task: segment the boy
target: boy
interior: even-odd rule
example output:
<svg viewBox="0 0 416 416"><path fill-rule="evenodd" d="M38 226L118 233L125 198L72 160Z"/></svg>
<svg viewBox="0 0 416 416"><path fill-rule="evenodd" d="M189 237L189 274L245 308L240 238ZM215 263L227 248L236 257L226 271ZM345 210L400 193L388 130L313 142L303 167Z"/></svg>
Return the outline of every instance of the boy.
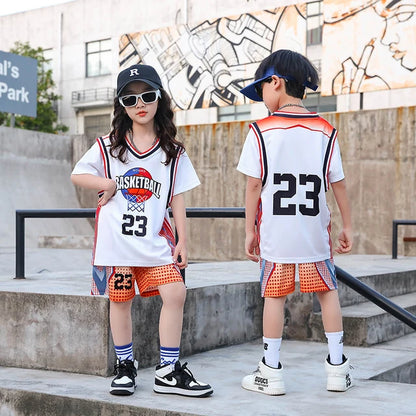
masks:
<svg viewBox="0 0 416 416"><path fill-rule="evenodd" d="M328 342L329 355L325 361L327 376L327 390L332 391L345 391L352 386L349 359L343 355L343 337L342 318L337 289L330 235L330 213L327 206L325 193L331 185L342 219L343 227L338 239L339 244L335 251L340 254L349 252L352 247L351 218L336 129L317 114L309 112L302 103L306 87L317 90L318 72L305 56L289 50L278 50L262 61L255 74L255 81L240 91L253 101L263 101L272 115L251 125L242 152L237 169L247 176L246 199L246 230L245 253L250 260L261 263L261 293L264 298L263 327L264 356L254 374L243 377L242 388L271 395L285 394L285 387L282 375L283 368L279 360L284 321L284 307L286 296L295 290L295 266L298 265L301 292L316 292L321 306L323 323Z"/></svg>

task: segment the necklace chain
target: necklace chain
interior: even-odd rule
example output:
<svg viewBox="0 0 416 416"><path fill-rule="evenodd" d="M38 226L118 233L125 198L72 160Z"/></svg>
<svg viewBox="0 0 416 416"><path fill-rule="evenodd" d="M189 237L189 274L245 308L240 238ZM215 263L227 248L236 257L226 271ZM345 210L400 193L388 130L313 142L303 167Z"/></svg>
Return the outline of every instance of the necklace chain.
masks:
<svg viewBox="0 0 416 416"><path fill-rule="evenodd" d="M289 103L284 105L280 107L279 107L277 111L279 111L284 108L289 107L298 107L305 108L304 105L296 104Z"/></svg>

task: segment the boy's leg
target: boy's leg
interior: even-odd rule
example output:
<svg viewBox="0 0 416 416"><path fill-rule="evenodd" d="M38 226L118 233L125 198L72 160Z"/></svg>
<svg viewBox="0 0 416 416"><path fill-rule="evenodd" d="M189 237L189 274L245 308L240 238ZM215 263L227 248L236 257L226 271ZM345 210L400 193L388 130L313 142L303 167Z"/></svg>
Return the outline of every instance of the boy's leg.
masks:
<svg viewBox="0 0 416 416"><path fill-rule="evenodd" d="M343 359L343 335L342 316L337 289L325 292L317 292L317 296L321 306L322 319L326 337L328 340L328 344L330 363L334 365L338 365L342 363Z"/></svg>
<svg viewBox="0 0 416 416"><path fill-rule="evenodd" d="M286 299L286 296L282 296L275 298L266 297L264 301L263 320L263 338L264 360L266 365L273 368L279 368L280 353L280 349L282 338L284 322L284 307Z"/></svg>
<svg viewBox="0 0 416 416"><path fill-rule="evenodd" d="M325 361L325 366L327 374L327 390L334 391L345 391L352 387L352 377L350 373L350 360L343 355L343 337L342 314L337 290L323 292L317 292L317 296L321 306L322 319L325 332L328 342L329 355Z"/></svg>
<svg viewBox="0 0 416 416"><path fill-rule="evenodd" d="M261 263L261 272L260 276L261 290L261 294L264 298L263 321L263 347L264 355L258 366L257 370L252 374L244 377L242 381L242 387L248 390L259 392L270 395L280 395L285 394L285 387L283 379L283 367L279 361L280 357L280 348L282 337L284 322L284 308L286 296L295 290L295 264L280 264L267 261L263 259Z"/></svg>

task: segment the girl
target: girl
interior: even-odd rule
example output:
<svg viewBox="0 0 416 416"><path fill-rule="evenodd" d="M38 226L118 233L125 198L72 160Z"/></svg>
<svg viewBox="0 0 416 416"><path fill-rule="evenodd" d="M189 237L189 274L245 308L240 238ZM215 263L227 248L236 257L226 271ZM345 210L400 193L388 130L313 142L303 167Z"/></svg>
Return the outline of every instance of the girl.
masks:
<svg viewBox="0 0 416 416"><path fill-rule="evenodd" d="M108 293L110 301L110 325L116 353L115 377L111 384L110 393L117 395L132 395L136 386L137 361L133 358L131 309L136 283L141 296L152 296L160 294L162 301L159 326L160 348L160 364L156 368L154 391L158 393L172 393L188 396L201 397L210 395L213 391L210 385L196 381L190 371L178 361L186 289L179 269L187 267L186 230L185 226L186 212L182 193L199 185L199 180L182 144L175 139L177 130L174 124L170 98L164 90L160 78L153 67L145 65L134 65L120 72L117 81L117 96L114 102L114 116L109 136L99 138L75 166L71 178L75 185L97 190L99 195L96 217L95 241L93 255L93 294ZM171 207L178 237L176 247L167 209Z"/></svg>

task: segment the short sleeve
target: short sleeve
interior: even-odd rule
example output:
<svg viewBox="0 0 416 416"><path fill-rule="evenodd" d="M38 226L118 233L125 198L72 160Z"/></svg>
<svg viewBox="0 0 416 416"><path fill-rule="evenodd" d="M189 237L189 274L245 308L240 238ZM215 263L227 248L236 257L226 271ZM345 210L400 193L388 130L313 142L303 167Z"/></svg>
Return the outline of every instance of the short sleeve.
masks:
<svg viewBox="0 0 416 416"><path fill-rule="evenodd" d="M241 153L239 162L237 166L237 170L246 175L256 178L261 178L261 168L259 146L257 138L253 130L251 127L248 133Z"/></svg>
<svg viewBox="0 0 416 416"><path fill-rule="evenodd" d="M187 191L194 188L199 185L200 185L200 181L190 159L185 151L178 156L177 167L174 185L173 196Z"/></svg>
<svg viewBox="0 0 416 416"><path fill-rule="evenodd" d="M335 141L333 150L329 165L328 178L329 183L332 183L337 182L341 180L345 177L343 170L342 161L340 150L338 140L336 139Z"/></svg>
<svg viewBox="0 0 416 416"><path fill-rule="evenodd" d="M99 145L96 141L91 147L82 157L76 164L71 174L91 174L96 176L105 177L104 165Z"/></svg>

